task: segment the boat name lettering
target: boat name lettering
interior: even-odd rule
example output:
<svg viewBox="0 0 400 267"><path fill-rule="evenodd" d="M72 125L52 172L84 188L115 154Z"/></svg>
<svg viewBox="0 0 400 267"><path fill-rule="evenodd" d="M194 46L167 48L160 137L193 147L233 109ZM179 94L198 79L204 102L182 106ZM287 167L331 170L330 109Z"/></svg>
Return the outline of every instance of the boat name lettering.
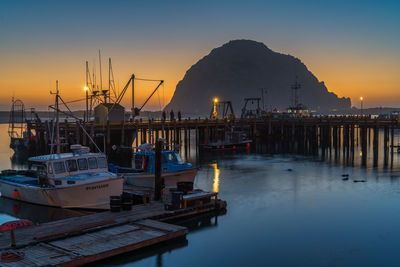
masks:
<svg viewBox="0 0 400 267"><path fill-rule="evenodd" d="M108 187L110 185L106 184L100 184L102 185L90 186L86 187L86 190L94 190Z"/></svg>

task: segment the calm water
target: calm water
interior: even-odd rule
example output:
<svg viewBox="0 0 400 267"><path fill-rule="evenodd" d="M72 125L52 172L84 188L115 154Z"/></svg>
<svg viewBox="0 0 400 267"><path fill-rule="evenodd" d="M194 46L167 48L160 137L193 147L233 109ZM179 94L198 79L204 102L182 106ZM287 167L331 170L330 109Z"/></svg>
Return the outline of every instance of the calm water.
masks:
<svg viewBox="0 0 400 267"><path fill-rule="evenodd" d="M340 157L336 159L328 153L325 160L315 157L287 155L263 155L247 153L213 153L198 156L193 150L188 157L199 164L202 168L195 180L195 187L210 191L218 191L220 197L228 202L227 214L216 217L209 216L184 223L192 229L187 236L187 242L155 247L152 251L147 250L139 257L133 253L101 262L102 266L355 266L400 266L400 255L398 251L400 244L400 175L399 171L400 163L398 155L394 154L392 166L384 167L381 153L378 168L359 168L360 157L357 149L353 162L348 163ZM35 210L34 214L43 213L40 222L66 216L75 216L74 212L38 207L25 207L12 202L2 202L0 209L0 222L9 220L12 216L29 217L30 211ZM5 126L0 125L0 142L1 169L9 168L11 152L8 147L8 139ZM345 173L350 175L350 181L342 181L341 175ZM354 183L352 179L365 179L366 183Z"/></svg>

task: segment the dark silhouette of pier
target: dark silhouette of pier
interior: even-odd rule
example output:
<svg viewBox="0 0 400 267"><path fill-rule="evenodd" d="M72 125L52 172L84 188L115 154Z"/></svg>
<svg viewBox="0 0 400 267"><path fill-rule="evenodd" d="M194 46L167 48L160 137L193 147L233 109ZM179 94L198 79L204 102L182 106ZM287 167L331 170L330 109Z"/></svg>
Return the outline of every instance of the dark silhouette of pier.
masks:
<svg viewBox="0 0 400 267"><path fill-rule="evenodd" d="M80 122L98 146L108 154L121 148L127 148L136 147L144 143L154 143L159 138L164 138L169 146L182 145L186 154L190 147L198 149L201 144L219 140L224 140L225 134L233 128L240 129L256 144L260 144L263 153L293 153L318 154L319 150L337 153L342 149L345 155L354 154L354 148L360 144L363 166L367 161L367 145L369 141L373 148L373 161L375 166L378 162L379 146L383 146L384 164L388 164L390 154L397 153L397 144L395 144L395 131L400 128L400 123L398 119L392 119L372 118L368 116L335 116L313 117L298 117L269 116L259 119L199 119L165 120L137 120L132 122L108 123ZM30 140L28 149L31 154L41 154L49 152L50 137L53 121L30 121L26 124L29 132L35 133L37 138ZM80 144L90 146L94 152L93 147L77 122L69 122L65 121L60 123L60 132L64 145L62 151L68 151L71 144ZM383 143L378 141L381 134L383 134Z"/></svg>

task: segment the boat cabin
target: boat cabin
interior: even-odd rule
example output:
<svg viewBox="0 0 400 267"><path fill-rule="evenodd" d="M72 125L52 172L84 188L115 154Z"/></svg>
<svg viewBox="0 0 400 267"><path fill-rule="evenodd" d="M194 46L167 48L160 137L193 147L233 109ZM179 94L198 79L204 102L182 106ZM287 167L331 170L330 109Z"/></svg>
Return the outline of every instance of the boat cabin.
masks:
<svg viewBox="0 0 400 267"><path fill-rule="evenodd" d="M168 172L179 171L185 169L189 169L193 166L189 163L183 162L178 152L171 150L163 150L162 153L162 172ZM143 150L135 153L134 160L134 169L139 172L146 172L150 174L155 173L155 150Z"/></svg>
<svg viewBox="0 0 400 267"><path fill-rule="evenodd" d="M72 185L77 183L81 183L91 177L93 178L100 173L108 172L108 168L107 161L103 153L87 153L83 154L67 153L63 153L61 154L56 154L33 157L29 159L29 163L30 169L35 170L39 179L39 184L43 185L47 184L57 186L68 185Z"/></svg>

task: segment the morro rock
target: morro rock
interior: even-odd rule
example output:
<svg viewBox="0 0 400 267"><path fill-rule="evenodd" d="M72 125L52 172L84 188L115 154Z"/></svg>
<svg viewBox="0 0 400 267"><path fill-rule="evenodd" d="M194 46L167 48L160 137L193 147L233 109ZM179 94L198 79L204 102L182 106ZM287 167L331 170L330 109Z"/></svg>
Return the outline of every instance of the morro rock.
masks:
<svg viewBox="0 0 400 267"><path fill-rule="evenodd" d="M260 88L265 88L264 99L265 106L268 110L272 108L283 110L290 106L292 102L292 91L291 87L297 79L302 88L298 91L299 102L311 109L321 113L328 113L334 110L350 109L351 105L350 98L340 98L335 94L327 90L326 86L315 77L300 60L290 55L286 55L272 51L262 43L250 40L234 40L212 50L210 54L201 59L187 71L183 79L178 84L170 103L166 106L165 110L180 110L186 114L208 115L211 109L212 100L215 96L224 101L232 101L236 115L240 116L240 111L244 103L244 98L253 97L261 97Z"/></svg>

